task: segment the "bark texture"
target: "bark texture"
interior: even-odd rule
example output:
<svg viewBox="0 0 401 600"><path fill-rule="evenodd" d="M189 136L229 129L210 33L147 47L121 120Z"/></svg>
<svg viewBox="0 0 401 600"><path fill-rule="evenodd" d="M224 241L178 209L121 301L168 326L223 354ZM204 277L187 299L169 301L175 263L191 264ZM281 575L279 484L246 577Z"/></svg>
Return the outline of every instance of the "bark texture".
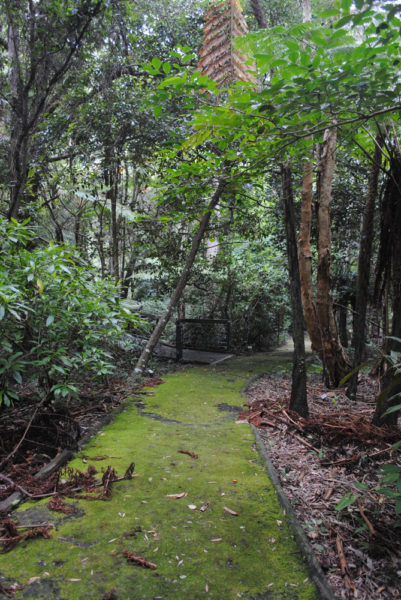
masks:
<svg viewBox="0 0 401 600"><path fill-rule="evenodd" d="M301 287L301 295L304 313L306 327L311 341L312 349L318 352L321 347L321 333L318 320L314 296L314 291L312 275L312 261L313 255L311 249L312 205L313 207L313 161L304 164L304 168L301 198L301 217L299 237L299 264Z"/></svg>
<svg viewBox="0 0 401 600"><path fill-rule="evenodd" d="M188 281L192 267L210 220L213 211L216 207L222 195L225 186L224 182L220 179L210 200L208 207L201 220L199 227L192 240L192 245L185 264L169 303L165 311L159 320L137 362L135 369L135 373L142 373L146 367L151 355L161 336L168 322L182 295Z"/></svg>
<svg viewBox="0 0 401 600"><path fill-rule="evenodd" d="M394 351L400 356L401 352L401 191L401 156L397 145L392 151L390 162L390 171L385 190L382 206L381 233L379 257L378 261L379 271L384 287L383 293L386 293L386 282L391 281L392 289L392 309L391 336L388 340L388 352ZM401 404L401 377L394 366L390 361L381 384L381 393L377 400L376 410L372 422L377 425L396 425L399 411L385 414L386 410L392 406Z"/></svg>
<svg viewBox="0 0 401 600"><path fill-rule="evenodd" d="M330 269L331 265L331 227L330 208L333 176L335 165L336 135L336 128L326 130L319 163L319 179L318 194L319 204L318 219L319 241L317 277L317 298L316 305L318 321L321 334L321 346L320 351L326 372L326 385L337 387L340 381L350 370L350 364L339 339L334 313L331 291Z"/></svg>
<svg viewBox="0 0 401 600"><path fill-rule="evenodd" d="M353 333L352 344L354 351L353 367L354 369L363 362L364 358L366 331L366 317L368 301L368 293L370 274L370 264L372 256L372 251L374 216L378 190L378 183L382 158L382 152L383 140L382 136L377 136L375 142L375 147L370 175L368 185L368 191L367 200L362 220L361 235L358 262L358 272L356 288L355 310L353 321ZM350 399L355 399L357 391L358 373L355 373L351 378L348 385L347 394Z"/></svg>
<svg viewBox="0 0 401 600"><path fill-rule="evenodd" d="M251 0L251 4L252 10L256 19L258 26L259 29L265 29L268 27L265 15L260 3L260 0Z"/></svg>
<svg viewBox="0 0 401 600"><path fill-rule="evenodd" d="M282 173L282 200L286 232L286 241L288 264L290 283L290 294L292 314L292 336L294 344L294 352L292 376L292 385L290 403L290 408L302 416L307 418L308 414L306 379L305 351L304 336L304 324L301 295L301 286L298 261L295 216L293 198L293 192L291 174L291 170L287 165L283 165L281 169Z"/></svg>

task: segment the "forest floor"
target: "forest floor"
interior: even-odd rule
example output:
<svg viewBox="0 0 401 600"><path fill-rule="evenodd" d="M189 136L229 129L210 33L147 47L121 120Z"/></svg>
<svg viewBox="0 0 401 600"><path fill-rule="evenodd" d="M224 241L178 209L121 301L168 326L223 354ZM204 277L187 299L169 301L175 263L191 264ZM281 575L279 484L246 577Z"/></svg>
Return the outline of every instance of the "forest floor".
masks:
<svg viewBox="0 0 401 600"><path fill-rule="evenodd" d="M283 537L280 508L270 506L271 495L267 488L258 488L258 510L237 493L243 488L242 467L227 460L239 451L253 472L245 477L261 481L259 460L249 454L251 435L235 423L244 401L238 391L249 376L269 370L267 375L257 378L248 390L249 409L242 413L240 420L248 418L259 430L289 498L338 599L385 600L400 598L401 542L393 504L376 488L383 463L400 461L400 454L389 453L390 445L401 437L399 430L382 434L369 426L378 384L364 374L356 403L350 404L342 390L326 390L319 374L310 372L308 390L310 418L305 422L288 410L290 386L290 346L286 346L273 353L239 358L212 368L185 368L167 376L164 386L159 378L148 379L142 389L128 379L115 379L103 384L88 383L80 402L72 402L66 411L57 406L38 413L13 460L9 460L0 472L33 494L52 494L57 486L63 499L73 498L58 510L75 511L72 515L48 511L49 498L22 506L11 518L25 526L37 522L56 525L55 532L46 529L37 535L53 535L57 540L25 540L0 560L0 598L91 598L108 600L129 598L136 589L135 598L219 598L265 598L250 590L267 588L269 599L314 597L312 590L299 591L299 582L289 580L281 597L282 568L266 583L272 568L270 557L275 556L274 569L283 558L276 545ZM2 411L0 418L0 464L20 439L33 412L28 389L23 405ZM40 486L32 475L66 445L76 445L79 429L84 439L98 433L70 465L86 475L73 474L76 490L71 492L71 473L55 474ZM113 485L111 502L89 502L88 495L107 496L107 483L94 493L96 475L91 470L109 462L121 472L133 457L139 473ZM240 554L257 554L257 565L267 561L267 569L250 570L247 592L238 580L235 596L224 587L239 569L234 542L226 546L225 537L236 538ZM100 527L100 543L87 530L88 515L98 513L91 506L97 504L105 514ZM132 576L118 557L131 557L147 558L149 565L157 562L158 570L135 567ZM128 437L122 433L126 447L122 454L120 436L113 436L113 423L102 430L106 421L130 421ZM259 514L260 502L267 503L266 509L279 529L274 533L264 533ZM352 505L339 512L335 507L348 492L359 496ZM252 545L255 540L267 539L271 546L268 558ZM0 502L14 487L0 481ZM99 573L93 551L104 555L103 573ZM149 438L147 451L139 450L145 430ZM199 455L199 459L175 453L182 448ZM102 532L107 518L112 522L113 534ZM145 595L145 580L152 581L153 595ZM240 446L233 446L228 431L239 437ZM216 462L225 464L223 476L216 473ZM200 583L198 575L200 556L205 566ZM142 424L136 434L131 428L140 416ZM205 439L206 431L214 436L213 447ZM13 531L22 537L30 532L29 528ZM367 493L357 488L358 481L368 485ZM174 544L166 543L167 532L174 535ZM142 497L133 510L131 502L138 494ZM90 572L91 589L83 588ZM215 537L209 536L209 526L216 527ZM73 565L63 556L72 553ZM149 504L159 516L153 519ZM129 582L129 595L122 588ZM249 528L249 538L240 527ZM184 388L177 387L180 377Z"/></svg>
<svg viewBox="0 0 401 600"><path fill-rule="evenodd" d="M378 390L378 382L367 375L361 375L356 402L351 403L345 395L344 389L327 390L319 374L309 374L308 391L309 419L304 420L288 410L292 373L284 370L279 373L267 375L255 382L248 391L249 408L239 417L249 419L259 430L278 474L285 493L290 500L329 582L337 597L343 599L356 598L360 600L392 600L401 598L400 580L401 574L401 527L396 528L395 503L377 489L382 466L389 463L401 465L400 451L391 452L391 445L401 439L401 430L384 430L370 426ZM348 493L354 497L353 503L339 511L337 505ZM360 491L359 483L366 485L366 491Z"/></svg>
<svg viewBox="0 0 401 600"><path fill-rule="evenodd" d="M215 366L186 368L147 382L150 387L139 389L120 405L120 410L113 421L99 430L99 415L94 420L98 431L79 451L67 467L40 485L27 476L28 464L36 461L33 447L25 458L19 454L19 464L9 465L5 475L37 497L25 503L0 522L4 554L0 554L0 598L70 600L92 598L96 600L199 600L203 599L218 600L316 600L319 596L294 539L293 531L280 505L249 425L235 423L245 401L240 391L250 377L270 367L274 371L286 368L279 353L238 357ZM61 412L54 445L63 444L63 432L74 438L76 427L67 427L68 415ZM81 428L92 427L85 419L95 415L93 402L82 417ZM119 396L124 396L124 384L115 381ZM106 404L99 391L97 404ZM35 423L36 432L47 423ZM71 418L78 409L70 405ZM32 444L32 431L28 431L27 437ZM8 414L10 429L14 423Z"/></svg>

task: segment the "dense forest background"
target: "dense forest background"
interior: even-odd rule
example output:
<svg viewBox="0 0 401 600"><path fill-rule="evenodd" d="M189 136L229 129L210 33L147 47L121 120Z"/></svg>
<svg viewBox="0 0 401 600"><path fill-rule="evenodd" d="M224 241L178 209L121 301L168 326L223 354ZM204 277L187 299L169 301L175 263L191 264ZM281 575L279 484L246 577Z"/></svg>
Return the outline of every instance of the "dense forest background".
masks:
<svg viewBox="0 0 401 600"><path fill-rule="evenodd" d="M296 346L293 408L306 415L304 347L299 337L305 326L320 358L326 383L335 386L348 375L348 396L355 399L358 367L370 356L378 356L374 366L383 383L374 421L378 424L396 423L398 382L397 368L401 333L401 152L399 143L401 6L397 3L368 0L264 1L210 3L205 1L125 0L0 0L0 253L0 406L10 406L29 388L41 402L77 395L83 375L106 376L113 371L120 346L137 355L161 314L164 340L174 341L174 327L163 328L172 317L227 319L231 322L231 346L234 351L267 350L291 324ZM204 38L205 13L207 19L221 19L221 44L227 43L231 71L219 71L215 43ZM250 34L236 37L235 23L246 21ZM145 370L148 357L138 363Z"/></svg>

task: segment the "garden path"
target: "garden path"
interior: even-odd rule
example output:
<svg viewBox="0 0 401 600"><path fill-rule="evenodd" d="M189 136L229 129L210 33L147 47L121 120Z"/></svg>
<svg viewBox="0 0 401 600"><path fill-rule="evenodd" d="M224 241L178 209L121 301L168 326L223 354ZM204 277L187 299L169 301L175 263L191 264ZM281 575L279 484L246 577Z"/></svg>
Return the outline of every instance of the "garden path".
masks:
<svg viewBox="0 0 401 600"><path fill-rule="evenodd" d="M136 478L114 484L112 497L109 501L76 499L67 501L76 511L71 516L48 511L48 499L23 505L13 514L22 524L54 523L51 539L29 540L8 553L0 555L0 583L7 586L16 583L26 586L15 594L15 599L75 600L79 599L158 600L236 600L316 600L319 596L293 538L293 532L281 508L256 446L253 432L248 424L235 422L244 402L241 390L250 377L267 370L274 372L288 366L288 348L272 353L238 357L210 366L189 368L167 375L163 384L141 395L128 399L121 413L82 449L69 466L83 470L92 464L99 470L111 464L121 476L132 460L136 462ZM146 568L128 563L124 551L143 557L158 568ZM180 449L196 454L197 458L184 453Z"/></svg>

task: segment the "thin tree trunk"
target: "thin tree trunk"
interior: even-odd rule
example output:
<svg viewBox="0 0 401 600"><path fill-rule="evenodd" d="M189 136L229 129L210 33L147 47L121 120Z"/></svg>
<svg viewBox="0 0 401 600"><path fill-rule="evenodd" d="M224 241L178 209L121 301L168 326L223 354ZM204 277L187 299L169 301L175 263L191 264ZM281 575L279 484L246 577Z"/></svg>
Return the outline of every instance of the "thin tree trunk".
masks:
<svg viewBox="0 0 401 600"><path fill-rule="evenodd" d="M390 162L391 171L387 184L382 209L384 213L382 222L381 245L386 246L382 250L383 259L385 260L386 280L391 282L392 290L392 308L391 335L388 339L388 352L391 356L394 351L398 356L401 352L401 200L400 196L401 182L401 155L396 147ZM373 419L375 425L385 425L396 426L400 410L385 415L388 408L401 404L401 376L394 362L400 362L393 359L387 363L387 370L381 382L381 393L377 399L376 409Z"/></svg>
<svg viewBox="0 0 401 600"><path fill-rule="evenodd" d="M313 191L313 161L304 164L304 168L301 197L301 216L299 238L299 251L298 255L301 287L301 295L304 313L306 327L311 341L312 349L319 352L322 345L322 340L321 336L314 297L313 281L312 276L312 260L313 256L311 251L310 240L312 221Z"/></svg>
<svg viewBox="0 0 401 600"><path fill-rule="evenodd" d="M161 336L173 312L179 301L186 286L194 262L199 248L207 228L213 211L217 205L223 192L225 184L220 180L212 196L206 211L201 220L199 227L192 240L192 245L182 272L166 310L160 318L136 364L135 373L142 373L146 367L151 355Z"/></svg>
<svg viewBox="0 0 401 600"><path fill-rule="evenodd" d="M370 265L372 254L373 230L375 206L377 198L379 176L382 159L382 153L383 139L381 135L377 135L375 142L375 148L373 156L373 160L368 185L368 196L362 222L360 245L358 263L358 272L356 288L356 293L355 310L353 320L353 336L352 345L354 349L353 369L360 365L364 358L366 331L366 316L368 301L368 291L370 275ZM357 391L358 373L355 373L351 378L348 385L347 394L350 399L355 399Z"/></svg>
<svg viewBox="0 0 401 600"><path fill-rule="evenodd" d="M332 183L335 165L336 135L336 128L326 130L319 165L319 204L318 219L319 241L317 277L317 300L316 304L318 321L321 333L322 344L320 350L322 359L327 372L326 381L327 385L336 387L350 369L350 364L339 339L334 313L331 291L330 271L331 261L331 225L330 210Z"/></svg>
<svg viewBox="0 0 401 600"><path fill-rule="evenodd" d="M306 379L305 351L304 336L304 322L301 295L301 286L298 261L295 216L293 200L293 195L291 175L291 169L284 164L281 169L282 173L282 202L283 206L286 231L286 240L290 287L290 292L292 315L292 334L294 345L294 352L292 376L292 384L290 404L290 408L302 416L307 417L308 413Z"/></svg>

